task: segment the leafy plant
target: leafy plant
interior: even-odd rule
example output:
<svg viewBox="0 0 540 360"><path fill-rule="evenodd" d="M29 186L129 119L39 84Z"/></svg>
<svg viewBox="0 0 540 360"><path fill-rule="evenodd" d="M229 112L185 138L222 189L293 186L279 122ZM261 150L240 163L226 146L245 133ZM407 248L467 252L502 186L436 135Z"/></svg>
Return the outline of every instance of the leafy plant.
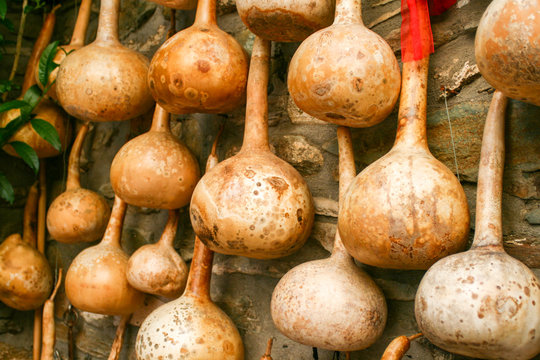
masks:
<svg viewBox="0 0 540 360"><path fill-rule="evenodd" d="M13 135L25 124L30 123L33 129L45 140L50 143L53 147L59 151L61 150L61 144L59 136L54 126L44 120L36 118L33 112L50 88L54 83L47 84L51 72L59 66L53 60L58 48L58 40L47 46L40 57L38 75L38 81L43 85L44 89L42 90L35 84L27 90L22 98L6 102L0 105L0 113L15 109L19 109L19 115L5 126L4 128L0 128L0 149L7 145L11 145L24 162L37 174L39 167L39 160L36 153L28 144L17 141L10 141ZM14 200L14 191L12 186L4 174L0 171L0 197L12 204Z"/></svg>

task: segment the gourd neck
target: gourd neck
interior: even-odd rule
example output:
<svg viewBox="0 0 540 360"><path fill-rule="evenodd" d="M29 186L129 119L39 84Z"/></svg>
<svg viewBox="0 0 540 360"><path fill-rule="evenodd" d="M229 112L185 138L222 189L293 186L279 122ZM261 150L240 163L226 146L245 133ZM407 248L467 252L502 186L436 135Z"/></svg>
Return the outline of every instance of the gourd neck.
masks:
<svg viewBox="0 0 540 360"><path fill-rule="evenodd" d="M179 219L179 209L175 210L169 210L168 215L168 219L163 232L159 241L159 245L170 248L173 247L174 242L177 231Z"/></svg>
<svg viewBox="0 0 540 360"><path fill-rule="evenodd" d="M119 43L118 32L118 25L120 4L120 0L102 0L100 9L99 18L98 28L96 37L96 41L100 42L113 43Z"/></svg>
<svg viewBox="0 0 540 360"><path fill-rule="evenodd" d="M216 0L199 0L198 2L195 21L193 25L202 26L209 26L216 25Z"/></svg>
<svg viewBox="0 0 540 360"><path fill-rule="evenodd" d="M170 117L168 112L160 106L161 105L156 104L151 127L150 131L163 132L170 133Z"/></svg>
<svg viewBox="0 0 540 360"><path fill-rule="evenodd" d="M394 147L403 147L421 149L429 152L427 141L426 124L427 90L427 84L429 61L429 56L420 60L407 62L403 63L403 72L402 77L403 81L398 116L398 128Z"/></svg>
<svg viewBox="0 0 540 360"><path fill-rule="evenodd" d="M111 215L104 235L100 244L101 245L108 245L120 248L120 243L123 223L127 206L125 202L117 196L115 196L113 207L111 211Z"/></svg>
<svg viewBox="0 0 540 360"><path fill-rule="evenodd" d="M214 253L204 245L200 239L196 236L195 241L194 252L186 287L185 294L193 295L202 300L210 300L210 292L209 288L211 279L212 267Z"/></svg>
<svg viewBox="0 0 540 360"><path fill-rule="evenodd" d="M473 248L489 246L494 246L502 248L503 241L502 228L502 213L501 209L502 197L504 162L505 153L504 136L505 111L507 103L507 99L500 91L496 91L493 96L485 124L482 142L480 162L478 176L475 234L473 244Z"/></svg>
<svg viewBox="0 0 540 360"><path fill-rule="evenodd" d="M24 210L23 223L23 231L22 240L26 243L35 248L36 246L36 233L35 229L36 223L36 215L38 204L38 199L39 199L37 182L30 187L26 203Z"/></svg>
<svg viewBox="0 0 540 360"><path fill-rule="evenodd" d="M68 171L66 185L66 190L75 190L81 187L80 180L80 158L82 146L86 137L89 127L89 123L85 122L81 127L73 144L69 158L68 167Z"/></svg>
<svg viewBox="0 0 540 360"><path fill-rule="evenodd" d="M333 24L361 24L363 25L361 4L361 0L336 0L335 16Z"/></svg>
<svg viewBox="0 0 540 360"><path fill-rule="evenodd" d="M86 36L86 33L89 22L91 12L91 8L92 0L82 0L80 6L78 14L73 33L71 39L70 44L71 46L80 47L84 45Z"/></svg>
<svg viewBox="0 0 540 360"><path fill-rule="evenodd" d="M268 104L267 93L269 70L269 61L271 42L256 36L253 47L247 84L247 99L244 137L241 152L248 151L269 151L268 130Z"/></svg>
<svg viewBox="0 0 540 360"><path fill-rule="evenodd" d="M344 200L347 190L354 179L356 175L356 173L350 128L341 126L339 126L337 130L337 134L339 153L339 210L341 211ZM340 237L338 229L337 229L332 253L332 257L340 257L351 258L344 246Z"/></svg>

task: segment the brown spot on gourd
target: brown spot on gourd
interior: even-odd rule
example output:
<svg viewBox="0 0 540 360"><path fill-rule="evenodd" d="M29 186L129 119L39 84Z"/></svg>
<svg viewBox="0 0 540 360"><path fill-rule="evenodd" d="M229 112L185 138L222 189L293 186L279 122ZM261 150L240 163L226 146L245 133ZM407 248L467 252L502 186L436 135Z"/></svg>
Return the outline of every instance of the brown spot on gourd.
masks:
<svg viewBox="0 0 540 360"><path fill-rule="evenodd" d="M360 78L355 78L353 81L353 88L358 92L360 92L362 90L363 84L363 80Z"/></svg>
<svg viewBox="0 0 540 360"><path fill-rule="evenodd" d="M331 87L332 86L328 83L324 83L322 84L317 84L314 86L312 91L317 95L319 96L323 96L330 91Z"/></svg>
<svg viewBox="0 0 540 360"><path fill-rule="evenodd" d="M283 179L279 177L274 176L272 177L266 178L265 181L269 183L272 187L279 195L280 198L287 189L288 189L289 185Z"/></svg>
<svg viewBox="0 0 540 360"><path fill-rule="evenodd" d="M210 65L208 61L204 60L200 59L202 60L198 60L196 64L199 71L203 73L207 73L210 69Z"/></svg>

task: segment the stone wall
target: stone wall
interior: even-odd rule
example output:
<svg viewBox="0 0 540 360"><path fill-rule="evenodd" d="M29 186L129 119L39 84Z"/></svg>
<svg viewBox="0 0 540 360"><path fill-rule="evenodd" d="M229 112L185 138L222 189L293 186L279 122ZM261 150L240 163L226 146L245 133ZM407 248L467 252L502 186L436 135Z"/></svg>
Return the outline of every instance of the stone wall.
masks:
<svg viewBox="0 0 540 360"><path fill-rule="evenodd" d="M270 295L279 278L294 266L303 262L328 256L335 233L338 190L336 126L318 121L303 113L292 102L287 95L286 74L288 64L298 44L273 43L269 100L270 141L276 154L292 164L306 179L314 196L317 209L313 233L305 246L296 254L277 260L263 261L231 256L216 255L213 269L212 298L235 322L243 338L248 360L260 359L269 337L275 337L273 359L313 359L312 349L294 342L281 335L274 327L269 312ZM479 74L474 57L474 39L476 26L489 0L461 0L447 13L432 19L436 52L431 58L428 94L428 139L433 154L455 172L457 165L474 220L477 175L483 125L493 90ZM532 267L540 268L540 108L511 100L507 118L507 149L503 203L504 240L508 251ZM417 333L413 310L415 292L423 271L395 271L363 266L386 294L389 312L387 327L379 341L369 349L351 354L352 359L378 359L388 342L397 335ZM151 119L150 114L130 122L94 124L86 141L82 158L83 185L104 195L112 205L113 194L109 181L109 169L113 156L126 140L147 130ZM237 152L242 142L244 111L240 110L225 116L195 115L174 116L172 131L183 140L197 157L203 169L211 143L221 124L225 123L225 132L219 147L220 160ZM165 39L171 12L145 0L124 0L120 28L121 42L151 57ZM81 312L76 331L77 358L106 359L119 318ZM0 153L0 167L15 184L16 200L12 207L0 202L0 238L21 230L23 207L28 188L34 178L32 172L20 161ZM398 106L383 123L369 129L352 129L357 170L361 170L387 152L394 142ZM167 212L129 206L121 244L130 253L143 244L157 241L166 222ZM400 0L365 0L363 4L364 23L387 40L399 57ZM0 344L31 349L32 312L16 312L1 305L0 310ZM218 22L223 29L233 35L249 52L254 36L245 28L235 11L234 0L220 0ZM87 245L65 245L49 240L47 254L52 266L67 268L75 255ZM66 156L47 161L50 201L62 191ZM59 12L55 38L64 43L68 42L75 17L73 0L67 0ZM184 208L175 246L186 261L191 260L194 235ZM463 359L434 347L426 340L419 340L412 345L409 358L426 360L435 359ZM57 302L57 319L58 349L67 359L67 329L62 319L68 301L61 293ZM27 58L41 21L40 14L31 14L25 33L22 62ZM128 329L122 359L135 359L133 343L138 329L134 324ZM192 23L195 11L177 13L177 28L183 28ZM0 78L6 78L14 47L8 47L0 68ZM94 5L87 39L93 39L97 24L98 4ZM318 350L319 359L330 360L334 355L331 351ZM19 10L15 4L10 4L10 16L16 24ZM446 102L441 87L451 90ZM0 359L13 359L16 355L3 356L0 351ZM474 221L471 222L471 240L474 233Z"/></svg>

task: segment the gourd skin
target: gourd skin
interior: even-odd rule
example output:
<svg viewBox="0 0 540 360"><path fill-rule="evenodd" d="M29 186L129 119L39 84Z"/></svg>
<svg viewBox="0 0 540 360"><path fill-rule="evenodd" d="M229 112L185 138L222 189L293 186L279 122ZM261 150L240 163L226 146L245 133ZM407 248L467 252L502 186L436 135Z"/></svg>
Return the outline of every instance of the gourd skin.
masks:
<svg viewBox="0 0 540 360"><path fill-rule="evenodd" d="M353 181L347 192L338 221L338 227L347 251L360 262L377 267L407 269L427 269L439 259L463 249L466 244L469 227L469 212L465 194L459 182L449 169L437 160L426 150L415 148L398 148L393 149L387 154L363 170Z"/></svg>
<svg viewBox="0 0 540 360"><path fill-rule="evenodd" d="M32 113L36 114L36 118L44 120L51 124L57 131L60 139L62 150L66 148L67 142L70 137L69 121L67 116L64 111L55 104L49 100L43 99ZM45 158L58 156L61 152L57 150L37 133L33 128L31 124L27 123L20 128L9 141L20 141L26 143L33 148L39 158ZM0 127L4 127L20 115L20 109L13 109L6 112L2 113L0 120ZM13 156L20 157L10 145L6 145L3 149L9 154Z"/></svg>
<svg viewBox="0 0 540 360"><path fill-rule="evenodd" d="M335 5L335 0L307 0L285 1L281 0L269 1L237 0L236 4L239 15L246 26L255 34L266 39L279 42L291 42L302 41L315 31L328 26L332 24Z"/></svg>
<svg viewBox="0 0 540 360"><path fill-rule="evenodd" d="M208 113L224 113L234 110L245 101L245 92L248 68L248 59L243 49L234 38L214 25L209 23L196 24L178 33L166 41L156 52L151 62L148 74L148 84L153 97L166 111L175 114L203 112Z"/></svg>
<svg viewBox="0 0 540 360"><path fill-rule="evenodd" d="M319 119L340 125L354 127L369 127L382 121L391 113L398 98L401 84L401 78L399 66L391 48L380 36L366 28L363 24L353 23L351 24L335 24L312 35L301 44L291 60L288 75L288 89L296 105L305 112Z"/></svg>
<svg viewBox="0 0 540 360"><path fill-rule="evenodd" d="M111 165L111 184L116 194L129 204L141 207L168 209L175 209L180 208L188 204L194 189L200 177L199 164L187 147L171 134L166 132L150 131L131 140L123 146L115 156ZM159 189L157 195L155 189Z"/></svg>
<svg viewBox="0 0 540 360"><path fill-rule="evenodd" d="M20 234L13 234L5 239L0 246L0 300L10 307L22 311L35 309L42 305L46 300L50 293L53 285L53 280L51 270L48 262L44 255L22 240Z"/></svg>
<svg viewBox="0 0 540 360"><path fill-rule="evenodd" d="M66 54L79 49L84 45L82 44L78 45L65 45L60 47L53 59L53 63L60 64L66 57L68 55ZM56 87L57 85L55 81L52 85L47 93L47 97L48 96L58 102L58 97L56 91ZM50 73L47 85L49 85L57 79L59 68L57 67ZM39 78L39 68L36 68L35 75L38 86L43 90L45 87L40 83Z"/></svg>
<svg viewBox="0 0 540 360"><path fill-rule="evenodd" d="M431 267L423 278L419 286L415 301L415 312L419 328L430 341L448 351L468 356L489 359L530 359L540 352L540 285L531 270L515 259L500 251L493 251L488 247L475 249L444 258ZM434 325L431 319L441 320Z"/></svg>
<svg viewBox="0 0 540 360"><path fill-rule="evenodd" d="M140 247L129 259L127 277L130 284L139 290L147 293L154 294L170 298L175 298L181 295L185 287L187 278L188 270L187 266L181 257L176 253L171 246L171 250L167 250L156 244L150 244Z"/></svg>
<svg viewBox="0 0 540 360"><path fill-rule="evenodd" d="M210 301L205 300L186 293L178 299L163 305L154 311L145 319L138 332L135 347L138 360L179 359L188 360L244 360L244 351L242 341L237 329L229 317L220 309ZM166 344L166 346L154 346L159 344Z"/></svg>
<svg viewBox="0 0 540 360"><path fill-rule="evenodd" d="M137 309L142 306L145 295L132 287L127 281L126 274L128 255L121 248L107 244L101 243L97 245L87 248L77 255L71 264L66 276L65 283L66 294L73 306L82 310L105 315L127 315L132 313Z"/></svg>
<svg viewBox="0 0 540 360"><path fill-rule="evenodd" d="M183 10L189 10L195 8L197 4L197 0L149 0L151 1L158 4L165 6L169 8Z"/></svg>
<svg viewBox="0 0 540 360"><path fill-rule="evenodd" d="M104 233L110 214L110 208L105 199L95 192L81 188L67 190L58 196L52 203L47 212L47 228L52 238L60 242L66 243L91 242L100 239Z"/></svg>
<svg viewBox="0 0 540 360"><path fill-rule="evenodd" d="M351 258L336 261L334 257L326 259L308 262L296 267L284 275L274 290L271 303L271 314L276 327L289 338L297 342L326 349L344 351L353 351L367 348L380 337L386 324L387 310L383 294L370 277L356 266Z"/></svg>
<svg viewBox="0 0 540 360"><path fill-rule="evenodd" d="M57 77L57 93L58 99L63 108L72 116L85 121L121 121L131 119L147 112L154 103L146 83L146 75L148 71L148 59L141 54L124 47L118 42L104 42L96 41L68 55L60 65Z"/></svg>
<svg viewBox="0 0 540 360"><path fill-rule="evenodd" d="M482 75L492 86L501 91L508 97L540 106L540 50L540 17L538 13L540 9L540 0L495 0L489 5L480 21L476 34L475 43L475 55L478 67Z"/></svg>
<svg viewBox="0 0 540 360"><path fill-rule="evenodd" d="M262 150L253 151L249 149L220 163L203 177L196 187L191 201L190 216L194 231L207 247L214 251L225 254L246 256L261 259L268 259L286 256L298 250L308 238L314 219L314 207L310 192L303 178L291 165L275 156L269 151Z"/></svg>

